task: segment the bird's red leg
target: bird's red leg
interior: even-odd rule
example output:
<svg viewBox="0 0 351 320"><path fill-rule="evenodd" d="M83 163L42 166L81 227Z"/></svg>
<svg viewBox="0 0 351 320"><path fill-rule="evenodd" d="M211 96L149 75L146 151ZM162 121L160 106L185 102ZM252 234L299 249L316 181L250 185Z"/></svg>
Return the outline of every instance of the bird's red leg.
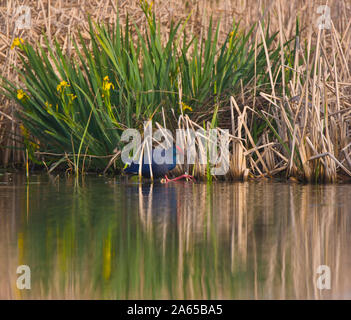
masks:
<svg viewBox="0 0 351 320"><path fill-rule="evenodd" d="M168 178L166 174L165 177L165 181L166 183L175 181L180 180L184 178L186 179L190 179L190 181L194 182L195 180L196 179L192 176L188 174L184 174L175 178L171 179Z"/></svg>

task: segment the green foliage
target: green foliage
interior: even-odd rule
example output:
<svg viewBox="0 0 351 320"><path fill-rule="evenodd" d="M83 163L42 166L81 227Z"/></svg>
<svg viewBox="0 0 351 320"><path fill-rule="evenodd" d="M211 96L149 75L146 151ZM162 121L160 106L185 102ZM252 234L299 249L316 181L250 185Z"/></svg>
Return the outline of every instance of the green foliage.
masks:
<svg viewBox="0 0 351 320"><path fill-rule="evenodd" d="M243 85L269 86L266 58L262 43L256 44L251 41L254 25L249 31L240 30L239 24L235 24L222 45L218 43L219 24L214 29L211 21L205 40L194 35L189 38L186 29L186 22L171 25L167 42L162 42L158 21L147 6L144 11L147 18L147 26L145 34L127 20L125 28L122 28L118 18L115 28L90 22L89 47L79 32L79 42L73 42L77 55L76 60L63 53L60 45L55 41L52 46L46 39L47 52L40 44L36 49L28 43L21 43L23 69L18 70L24 85L23 90L5 79L5 94L19 103L21 107L18 115L24 126L34 138L40 141L41 150L67 155L74 159L76 169L81 166L78 162L84 160L79 154L83 153L101 157L94 158L92 162L96 168L104 168L109 159L103 156L110 155L119 144L121 134L125 128L142 128L143 121L150 119L160 120L162 108L169 116L173 108L177 114L183 112L183 107L179 104L181 91L182 104L190 107L190 117L200 111L212 112L217 105L220 109L229 96L240 92L240 79ZM276 74L279 64L279 48L270 51L273 73ZM266 43L269 49L277 36L266 33ZM18 94L19 90L25 91L25 96ZM79 150L77 156L73 153Z"/></svg>

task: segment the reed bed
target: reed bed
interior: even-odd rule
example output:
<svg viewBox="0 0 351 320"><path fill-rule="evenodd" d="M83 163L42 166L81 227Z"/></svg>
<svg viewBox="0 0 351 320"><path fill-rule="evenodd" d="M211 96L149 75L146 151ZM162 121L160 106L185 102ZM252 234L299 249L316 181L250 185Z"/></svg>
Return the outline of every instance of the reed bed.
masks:
<svg viewBox="0 0 351 320"><path fill-rule="evenodd" d="M118 156L121 147L118 143L121 134L126 127L142 128L142 121L151 119L174 131L176 125L229 129L231 134L229 172L224 179L242 179L281 176L311 182L334 182L351 177L350 142L350 60L349 49L351 35L349 17L351 6L345 1L328 1L331 17L330 28L321 30L316 26L321 14L317 9L322 3L318 1L296 1L288 4L281 0L271 1L156 1L152 4L145 1L106 2L82 1L75 3L67 1L8 1L1 7L1 14L7 18L1 30L0 47L7 49L0 56L2 73L9 82L2 84L8 88L1 111L1 126L2 164L15 163L32 163L52 169L65 167L78 173L88 169L101 170L121 167ZM20 3L32 7L33 27L29 30L12 32L15 19L11 14ZM78 98L73 102L54 94L59 83L69 78L73 81L66 93ZM179 169L191 171L200 178L211 179L208 166L197 165ZM30 101L18 101L18 88L26 88ZM13 51L9 49L15 38L24 38L26 42ZM112 94L102 91L108 87L112 89L119 87ZM32 75L28 71L30 66L36 66ZM166 114L167 123L162 122Z"/></svg>

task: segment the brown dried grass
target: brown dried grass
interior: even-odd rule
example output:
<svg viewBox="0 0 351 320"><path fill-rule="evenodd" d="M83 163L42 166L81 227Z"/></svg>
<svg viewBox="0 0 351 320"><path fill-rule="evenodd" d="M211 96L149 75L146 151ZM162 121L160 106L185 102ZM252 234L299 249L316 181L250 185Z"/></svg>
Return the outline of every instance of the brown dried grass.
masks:
<svg viewBox="0 0 351 320"><path fill-rule="evenodd" d="M223 39L230 29L233 21L241 20L241 28L248 28L258 21L267 25L269 19L271 32L279 30L279 42L282 43L294 36L296 17L299 17L302 32L300 36L301 52L300 59L305 59L302 50L307 51L307 62L295 61L293 81L283 78L283 94L289 87L294 97L277 97L275 91L261 94L263 101L270 103L266 114L269 119L278 118L279 135L294 151L296 147L300 154L303 171L302 175L294 161L295 154L289 155L276 148L277 141L270 141L267 133L263 134L258 143L252 143L248 122L251 107L255 110L257 102L255 95L259 90L254 84L249 88L244 88L241 97L234 97L228 106L228 128L235 128L235 135L241 137L242 132L247 143L236 143L231 165L233 177L247 177L249 170L255 176L271 176L284 170L293 176L301 176L305 179L312 181L318 165L318 170L322 170L325 181L335 181L337 170L350 174L351 167L349 130L350 107L351 63L349 50L351 42L350 26L351 6L347 1L338 0L322 1L289 1L279 0L271 1L225 0L221 1L209 0L188 1L184 0L164 1L154 2L153 9L162 26L163 35L166 40L171 20L185 19L191 12L188 27L192 33L204 34L209 24L209 16L213 17L214 21L221 20L220 34ZM75 54L71 40L76 38L78 29L83 30L82 34L88 39L88 14L95 21L102 21L114 25L118 12L122 23L128 14L142 30L145 18L137 0L126 1L80 0L74 1L56 0L23 1L15 0L0 1L0 73L15 80L17 76L13 69L19 62L18 50L9 50L14 37L21 37L33 43L37 42L44 46L44 34L51 40L55 38L63 45L63 52L68 55ZM20 134L14 114L15 105L0 96L0 146L10 146L10 148L0 148L0 162L4 166L26 160L24 152L16 150L21 144L13 137ZM16 10L21 4L31 7L32 27L28 30L15 30ZM316 24L318 18L317 7L326 3L331 9L332 30L319 33ZM317 61L319 68L311 71L312 76L308 79L302 79L302 73L311 66L313 61ZM262 28L260 23L253 37L262 37ZM293 128L287 118L286 109L290 111L290 116L294 116ZM267 58L267 72L270 72L270 62ZM233 105L238 119L234 119ZM283 53L280 61L284 65ZM327 112L327 116L323 117L323 110ZM220 110L222 117L226 110ZM249 155L256 154L256 160ZM275 79L271 78L271 83L275 84ZM317 50L313 51L315 45Z"/></svg>

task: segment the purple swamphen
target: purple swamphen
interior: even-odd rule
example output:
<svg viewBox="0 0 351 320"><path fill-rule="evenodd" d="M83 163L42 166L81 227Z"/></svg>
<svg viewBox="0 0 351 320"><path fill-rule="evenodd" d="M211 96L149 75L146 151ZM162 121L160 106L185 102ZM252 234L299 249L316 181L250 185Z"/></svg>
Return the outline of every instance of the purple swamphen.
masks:
<svg viewBox="0 0 351 320"><path fill-rule="evenodd" d="M191 175L185 174L182 175L173 179L169 179L166 174L176 167L176 156L177 150L183 153L180 147L176 146L171 147L173 148L165 149L161 150L161 156L164 157L170 153L171 150L172 156L171 160L160 164L155 161L155 149L152 150L152 158L151 165L145 161L145 155L148 152L144 151L141 172L142 176L147 178L151 178L151 174L150 167L151 167L153 178L159 178L164 177L166 182L175 181L184 178L190 179L192 182L194 179ZM124 169L124 172L128 174L139 174L139 164L133 161L128 167Z"/></svg>

